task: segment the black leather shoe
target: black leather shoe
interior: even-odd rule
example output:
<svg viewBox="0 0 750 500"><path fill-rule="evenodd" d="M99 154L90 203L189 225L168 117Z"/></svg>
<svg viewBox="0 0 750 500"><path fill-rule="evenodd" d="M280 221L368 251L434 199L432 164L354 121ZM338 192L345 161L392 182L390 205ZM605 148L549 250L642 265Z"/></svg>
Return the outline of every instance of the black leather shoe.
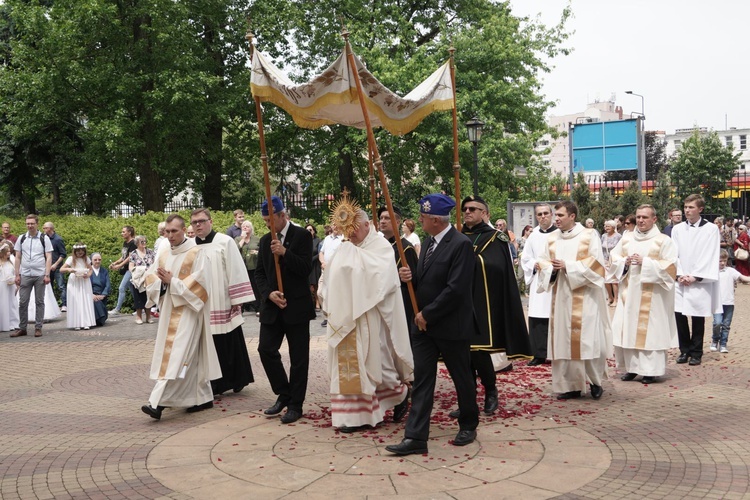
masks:
<svg viewBox="0 0 750 500"><path fill-rule="evenodd" d="M392 421L395 423L401 422L407 414L409 406L409 402L411 393L411 389L408 389L405 399L400 403L393 408L393 414Z"/></svg>
<svg viewBox="0 0 750 500"><path fill-rule="evenodd" d="M689 362L688 364L691 366L696 366L701 364L701 359L699 358L692 357Z"/></svg>
<svg viewBox="0 0 750 500"><path fill-rule="evenodd" d="M207 409L213 408L213 401L209 401L200 405L197 405L187 408L186 412L191 413L198 412Z"/></svg>
<svg viewBox="0 0 750 500"><path fill-rule="evenodd" d="M510 362L507 366L499 370L497 370L498 373L502 373L509 372L513 370L513 364L511 363Z"/></svg>
<svg viewBox="0 0 750 500"><path fill-rule="evenodd" d="M596 400L600 399L603 393L603 389L602 386L597 385L593 384L590 384L590 388L591 396Z"/></svg>
<svg viewBox="0 0 750 500"><path fill-rule="evenodd" d="M428 452L427 442L408 438L404 438L399 444L386 446L386 451L398 455L423 454L429 453Z"/></svg>
<svg viewBox="0 0 750 500"><path fill-rule="evenodd" d="M460 430L452 442L453 446L464 446L469 444L475 441L477 434L476 430Z"/></svg>
<svg viewBox="0 0 750 500"><path fill-rule="evenodd" d="M289 409L281 418L281 423L287 424L295 422L300 419L302 415L301 411Z"/></svg>
<svg viewBox="0 0 750 500"><path fill-rule="evenodd" d="M288 404L288 403L280 399L275 402L273 406L265 410L264 413L266 415L276 415L280 413Z"/></svg>
<svg viewBox="0 0 750 500"><path fill-rule="evenodd" d="M689 354L685 353L683 353L676 359L676 363L678 364L682 364L687 363L690 357Z"/></svg>
<svg viewBox="0 0 750 500"><path fill-rule="evenodd" d="M242 391L246 386L240 386L242 387L237 387L233 388L233 392L236 393L238 393Z"/></svg>
<svg viewBox="0 0 750 500"><path fill-rule="evenodd" d="M562 393L557 396L558 401L559 400L566 400L580 398L581 396L581 391L572 391L568 392Z"/></svg>
<svg viewBox="0 0 750 500"><path fill-rule="evenodd" d="M488 415L492 415L498 408L498 392L496 388L494 388L485 394L484 412Z"/></svg>
<svg viewBox="0 0 750 500"><path fill-rule="evenodd" d="M165 407L159 406L155 409L149 405L144 405L140 408L144 413L157 420L160 420L162 412Z"/></svg>
<svg viewBox="0 0 750 500"><path fill-rule="evenodd" d="M634 380L637 376L637 374L628 372L621 376L620 379L623 381L630 381Z"/></svg>
<svg viewBox="0 0 750 500"><path fill-rule="evenodd" d="M372 427L369 425L362 425L360 426L346 426L338 427L336 430L343 433L348 433L346 434L367 430Z"/></svg>
<svg viewBox="0 0 750 500"><path fill-rule="evenodd" d="M457 419L460 417L460 410L458 409L451 411L448 415L450 418Z"/></svg>
<svg viewBox="0 0 750 500"><path fill-rule="evenodd" d="M642 384L648 384L653 383L656 381L656 377L652 376L644 376L641 381Z"/></svg>
<svg viewBox="0 0 750 500"><path fill-rule="evenodd" d="M545 359L535 357L527 363L527 366L536 366L544 364L545 360Z"/></svg>

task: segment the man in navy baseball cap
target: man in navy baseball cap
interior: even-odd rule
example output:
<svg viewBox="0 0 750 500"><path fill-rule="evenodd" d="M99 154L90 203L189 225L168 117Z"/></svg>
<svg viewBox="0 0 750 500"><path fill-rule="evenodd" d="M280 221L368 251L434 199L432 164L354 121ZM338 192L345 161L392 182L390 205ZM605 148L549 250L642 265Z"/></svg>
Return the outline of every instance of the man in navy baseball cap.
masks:
<svg viewBox="0 0 750 500"><path fill-rule="evenodd" d="M280 198L276 196L272 196L271 199L273 206L273 212L277 213L281 212L285 210L284 204ZM262 216L268 216L269 214L268 206L268 202L266 198L263 202L261 206L261 212Z"/></svg>

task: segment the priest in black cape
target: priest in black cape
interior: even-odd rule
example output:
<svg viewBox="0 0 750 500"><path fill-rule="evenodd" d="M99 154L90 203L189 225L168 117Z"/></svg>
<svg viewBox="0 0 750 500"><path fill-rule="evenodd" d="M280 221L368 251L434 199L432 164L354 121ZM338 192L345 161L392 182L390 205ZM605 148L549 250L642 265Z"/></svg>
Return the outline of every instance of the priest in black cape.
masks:
<svg viewBox="0 0 750 500"><path fill-rule="evenodd" d="M531 358L531 350L529 337L511 255L509 239L506 234L496 230L484 220L489 217L489 207L481 197L469 196L462 201L463 224L462 231L472 242L476 258L473 283L473 305L474 332L471 343L471 353L472 367L485 389L484 413L493 414L498 405L498 396L495 372L490 353L506 351L508 358L521 357Z"/></svg>
<svg viewBox="0 0 750 500"><path fill-rule="evenodd" d="M380 207L377 212L380 231L383 235L391 244L394 251L397 269L403 266L396 243L396 237L399 233L403 216L401 210L395 204L393 208L396 219L395 223L391 222L389 213L386 207ZM409 241L402 237L401 241L406 261L413 274L416 273L418 262L418 254L415 248ZM412 325L414 321L414 313L407 283L402 281L401 284L401 290L407 321L407 325Z"/></svg>

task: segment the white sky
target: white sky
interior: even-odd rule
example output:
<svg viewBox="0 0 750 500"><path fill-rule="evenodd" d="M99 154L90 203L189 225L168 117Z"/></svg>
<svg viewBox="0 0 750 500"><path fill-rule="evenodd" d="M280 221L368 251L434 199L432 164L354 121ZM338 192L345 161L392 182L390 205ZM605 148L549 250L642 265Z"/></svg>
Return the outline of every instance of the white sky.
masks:
<svg viewBox="0 0 750 500"><path fill-rule="evenodd" d="M544 94L558 104L549 114L562 115L583 111L588 103L598 99L606 102L614 92L627 117L631 111L641 112L641 97L624 94L627 89L644 96L647 129L674 133L675 129L699 126L724 131L725 127L750 128L750 44L747 36L750 26L750 0L570 0L574 16L568 23L569 31L576 30L566 44L575 50L568 56L561 56L553 61L554 69L544 76ZM539 17L547 25L555 25L569 0L509 0L516 16Z"/></svg>

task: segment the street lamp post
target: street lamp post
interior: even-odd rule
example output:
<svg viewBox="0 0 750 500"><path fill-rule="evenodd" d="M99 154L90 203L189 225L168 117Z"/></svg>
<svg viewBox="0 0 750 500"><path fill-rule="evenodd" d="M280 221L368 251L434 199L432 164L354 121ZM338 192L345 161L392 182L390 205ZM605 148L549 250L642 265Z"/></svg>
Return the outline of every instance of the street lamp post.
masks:
<svg viewBox="0 0 750 500"><path fill-rule="evenodd" d="M641 98L642 110L639 119L640 130L639 137L640 144L638 149L639 153L639 159L638 178L639 186L642 186L643 182L646 178L646 173L645 142L645 99L643 95L635 93L631 90L626 90L625 94L633 95Z"/></svg>
<svg viewBox="0 0 750 500"><path fill-rule="evenodd" d="M481 138L484 123L476 116L475 116L465 124L467 128L468 136L469 141L473 144L474 162L473 195L477 198L478 194L478 144Z"/></svg>

